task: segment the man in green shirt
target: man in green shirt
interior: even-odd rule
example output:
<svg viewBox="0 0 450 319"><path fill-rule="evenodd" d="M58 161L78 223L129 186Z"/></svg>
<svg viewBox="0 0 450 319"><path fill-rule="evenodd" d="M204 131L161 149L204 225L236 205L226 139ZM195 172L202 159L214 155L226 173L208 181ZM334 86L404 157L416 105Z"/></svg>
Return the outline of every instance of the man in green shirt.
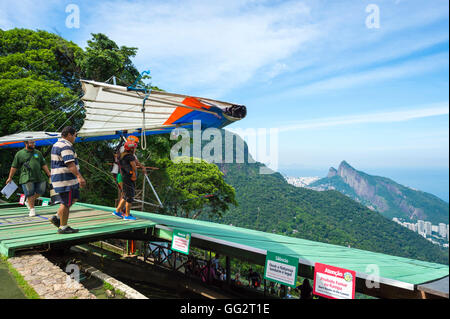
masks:
<svg viewBox="0 0 450 319"><path fill-rule="evenodd" d="M35 141L25 141L25 148L16 153L10 171L6 184L10 183L16 171L20 169L19 185L21 185L28 202L28 205L30 210L29 215L30 217L35 216L35 200L43 194L44 194L46 187L46 177L42 174L42 170L50 177L50 172L43 156L41 152L35 149Z"/></svg>

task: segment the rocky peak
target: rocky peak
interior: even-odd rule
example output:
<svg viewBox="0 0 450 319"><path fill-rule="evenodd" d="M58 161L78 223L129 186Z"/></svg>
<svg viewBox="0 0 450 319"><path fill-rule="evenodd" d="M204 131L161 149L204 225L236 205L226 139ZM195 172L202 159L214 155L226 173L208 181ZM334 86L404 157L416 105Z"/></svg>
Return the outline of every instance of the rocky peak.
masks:
<svg viewBox="0 0 450 319"><path fill-rule="evenodd" d="M339 176L343 177L349 175L354 175L356 172L357 171L344 160L340 164L337 172Z"/></svg>
<svg viewBox="0 0 450 319"><path fill-rule="evenodd" d="M327 190L334 189L342 193L367 206L372 210L378 211L388 218L392 218L392 216L399 216L408 220L442 220L448 222L448 203L434 197L430 194L409 189L387 178L367 174L354 168L345 161L341 161L337 170L332 167L330 168L327 176L329 179L324 179L312 184L314 190Z"/></svg>
<svg viewBox="0 0 450 319"><path fill-rule="evenodd" d="M334 167L330 167L329 171L327 175L327 178L330 178L337 175L338 172L337 171Z"/></svg>
<svg viewBox="0 0 450 319"><path fill-rule="evenodd" d="M342 161L339 166L338 170L338 174L346 184L347 184L354 190L357 195L366 200L373 202L377 201L374 187L370 185L368 180L357 171L356 169L349 165L346 161ZM387 209L385 208L382 209L378 207L381 212Z"/></svg>

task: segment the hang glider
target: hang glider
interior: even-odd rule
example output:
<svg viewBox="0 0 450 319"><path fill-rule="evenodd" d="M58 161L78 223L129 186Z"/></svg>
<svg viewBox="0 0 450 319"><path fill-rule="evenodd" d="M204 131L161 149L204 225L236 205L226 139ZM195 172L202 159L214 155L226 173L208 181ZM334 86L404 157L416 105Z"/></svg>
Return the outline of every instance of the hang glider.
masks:
<svg viewBox="0 0 450 319"><path fill-rule="evenodd" d="M29 132L22 132L11 135L3 136L5 137L0 137L0 148L15 148L24 146L24 141L31 140L35 140L37 146L52 145L61 135L61 133L55 132L33 132L27 131Z"/></svg>
<svg viewBox="0 0 450 319"><path fill-rule="evenodd" d="M78 133L77 142L84 142L114 139L130 135L145 135L169 133L176 127L182 127L192 129L194 121L201 121L201 128L205 129L211 127L222 128L246 116L246 106L204 98L164 92L154 90L146 93L141 90L134 90L127 87L100 82L81 80L82 87L84 94L81 99L84 103L85 118L84 123ZM61 135L57 132L23 132L16 134L0 137L0 149L23 147L26 140L36 140L36 146L42 146L54 144Z"/></svg>

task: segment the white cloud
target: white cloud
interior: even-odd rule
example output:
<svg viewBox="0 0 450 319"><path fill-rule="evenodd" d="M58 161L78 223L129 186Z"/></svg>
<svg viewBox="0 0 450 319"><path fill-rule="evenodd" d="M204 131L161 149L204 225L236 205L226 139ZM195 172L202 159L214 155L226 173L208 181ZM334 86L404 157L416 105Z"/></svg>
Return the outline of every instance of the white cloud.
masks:
<svg viewBox="0 0 450 319"><path fill-rule="evenodd" d="M449 104L448 101L425 106L419 108L387 112L370 113L366 114L350 115L335 117L322 118L308 121L303 121L298 123L280 127L278 131L284 132L308 129L327 128L336 126L375 123L386 123L401 122L416 119L436 116L447 115L449 114Z"/></svg>
<svg viewBox="0 0 450 319"><path fill-rule="evenodd" d="M6 3L0 2L0 29L5 29L3 30L9 29L13 26L12 22L9 20L8 15L6 9Z"/></svg>
<svg viewBox="0 0 450 319"><path fill-rule="evenodd" d="M301 64L290 63L289 65L293 66L298 70L298 75L294 77L291 76L289 80L292 84L295 80L304 82L313 81L318 78L328 77L332 74L347 72L357 73L357 68L368 68L378 66L384 63L400 58L407 57L412 54L439 44L445 43L449 41L448 31L442 29L442 32L438 32L431 34L425 33L417 34L416 38L412 39L408 37L386 39L381 42L375 42L363 48L352 47L351 52L345 51L332 54L327 54L313 53L310 57L302 59ZM306 73L300 71L308 66L313 68ZM291 69L291 73L295 71Z"/></svg>
<svg viewBox="0 0 450 319"><path fill-rule="evenodd" d="M284 71L288 69L288 66L284 63L279 63L279 62L273 65L268 73L268 77L271 78L273 78L280 74Z"/></svg>
<svg viewBox="0 0 450 319"><path fill-rule="evenodd" d="M360 75L362 70L369 70L400 59L408 58L414 54L439 44L448 43L448 30L444 28L439 29L435 28L430 29L430 25L441 22L448 18L448 1L435 1L432 6L416 1L400 4L394 7L392 1L379 1L383 25L380 29L369 29L365 27L364 20L366 16L365 7L368 2L352 1L351 3L343 1L327 2L327 7L323 7L323 3L315 2L311 9L312 20L320 31L314 39L300 48L298 53L280 62L288 66L289 77L277 79L277 91L282 92L300 84L305 85L321 81L325 78L335 77L339 74ZM270 76L260 76L261 80L271 80Z"/></svg>
<svg viewBox="0 0 450 319"><path fill-rule="evenodd" d="M389 66L373 68L368 71L352 72L345 74L318 81L292 89L284 91L282 94L286 94L298 96L317 94L321 94L327 91L344 89L370 85L389 80L408 77L443 68L448 65L448 53L442 53L429 56L428 57L415 59Z"/></svg>
<svg viewBox="0 0 450 319"><path fill-rule="evenodd" d="M140 66L153 68L154 79L163 87L175 87L190 90L200 87L203 92L214 92L219 95L246 82L261 68L268 65L276 65L282 60L293 55L301 47L314 38L318 32L315 26L308 23L310 12L305 4L295 1L281 3L270 5L263 2L249 1L214 2L208 1L158 2L135 1L131 2L98 2L92 10L103 13L101 20L94 16L84 23L88 24L87 29L103 32L118 43L139 48L135 63Z"/></svg>
<svg viewBox="0 0 450 319"><path fill-rule="evenodd" d="M49 25L49 22L54 22L51 16L55 13L55 7L60 6L63 13L65 7L60 5L62 3L57 0L46 0L44 4L41 1L27 0L14 1L0 0L0 28L4 29L19 28L24 28L35 29L42 28Z"/></svg>
<svg viewBox="0 0 450 319"><path fill-rule="evenodd" d="M176 1L153 1L147 0L121 1L115 0L90 2L78 0L81 11L81 30L70 35L78 37L74 41L84 47L92 32L103 32L119 44L138 47L138 55L134 61L140 70L151 68L154 81L158 86L184 93L205 95L218 98L232 90L251 83L260 83L288 73L293 82L292 75L311 82L340 70L349 70L408 54L448 39L448 33L435 35L417 33L417 38L390 37L406 30L416 29L447 17L448 2L436 0L432 5L426 5L421 1L396 2L379 0L382 27L376 31L367 29L364 22L367 15L365 8L368 2L342 1L298 1L276 2L247 0L218 1L198 0ZM0 27L7 28L13 26L51 29L56 26L64 34L62 28L65 4L54 0L43 3L27 0L12 2L0 0ZM59 12L61 18L56 21L51 18Z"/></svg>

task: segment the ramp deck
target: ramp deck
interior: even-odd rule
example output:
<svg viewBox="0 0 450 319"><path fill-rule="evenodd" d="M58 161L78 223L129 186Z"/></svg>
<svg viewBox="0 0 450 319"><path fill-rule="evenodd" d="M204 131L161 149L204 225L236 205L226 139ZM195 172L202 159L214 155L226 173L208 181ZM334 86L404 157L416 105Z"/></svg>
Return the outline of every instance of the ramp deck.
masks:
<svg viewBox="0 0 450 319"><path fill-rule="evenodd" d="M94 208L85 206L81 204L75 203L71 209L68 223L71 227L79 229L79 232L74 234L58 234L55 226L49 222L49 218L55 215L59 205L53 206L36 206L36 216L32 217L28 217L28 209L25 207L12 207L9 205L0 205L0 254L10 257L14 256L16 250L58 243L71 242L75 242L88 239L94 241L98 238L137 230L148 229L152 229L157 223L144 219L139 219L135 221L127 221L119 219L111 214L111 210L104 210L98 207Z"/></svg>
<svg viewBox="0 0 450 319"><path fill-rule="evenodd" d="M110 238L133 239L147 241L162 240L171 241L173 229L188 231L192 236L191 246L212 251L264 266L267 252L270 251L299 258L299 276L313 278L315 262L319 262L356 271L356 291L380 298L426 298L430 297L448 298L448 282L449 266L406 258L318 242L204 221L144 212L132 211L132 214L139 219L135 221L121 220L110 214L115 208L82 203L77 203L72 207L69 223L72 227L80 229L80 233L65 235L58 234L56 228L48 220L57 210L59 206L36 206L36 217L28 217L28 210L24 207L13 207L9 204L0 204L0 254L12 257L17 250L59 245L70 246ZM366 281L369 277L380 284L379 288L367 288ZM369 265L376 265L379 271L376 277L366 272ZM436 283L446 282L447 286L443 288Z"/></svg>

